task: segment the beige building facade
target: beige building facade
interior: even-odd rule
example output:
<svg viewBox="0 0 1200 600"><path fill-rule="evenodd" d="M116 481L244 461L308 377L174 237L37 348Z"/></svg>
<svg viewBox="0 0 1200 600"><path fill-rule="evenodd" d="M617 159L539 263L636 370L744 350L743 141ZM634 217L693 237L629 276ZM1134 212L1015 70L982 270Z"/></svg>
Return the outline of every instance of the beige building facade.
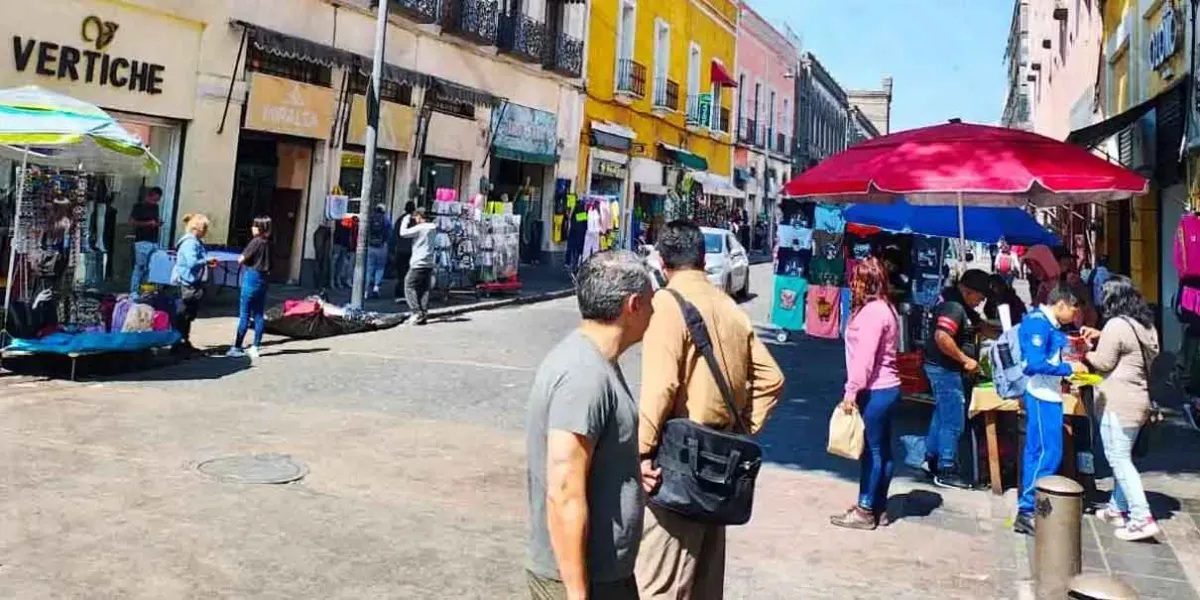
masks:
<svg viewBox="0 0 1200 600"><path fill-rule="evenodd" d="M151 187L163 188L161 244L168 245L179 232L182 214L203 212L213 220L209 244L239 246L247 241L250 218L267 213L277 222L275 281L304 281L315 256L313 234L326 220L327 197L334 190L360 197L366 117L365 90L373 53L374 19L368 0L52 0L0 0L0 11L21 17L1 20L0 88L36 84L101 106L147 143L164 165L158 174L113 179L112 187L118 241L125 238L130 207ZM557 179L575 177L582 106L580 81L586 5L527 3L518 13L501 11L479 16L476 0L396 0L388 29L379 150L371 202L398 214L406 201L427 202L437 188L452 188L459 197L500 192L506 182L521 181L530 225L542 228L531 251L551 250L549 225ZM503 133L522 132L542 145L509 151L496 145L515 142ZM130 250L117 242L111 250L111 262L127 266ZM423 111L429 135L420 136ZM543 24L530 33L528 22Z"/></svg>

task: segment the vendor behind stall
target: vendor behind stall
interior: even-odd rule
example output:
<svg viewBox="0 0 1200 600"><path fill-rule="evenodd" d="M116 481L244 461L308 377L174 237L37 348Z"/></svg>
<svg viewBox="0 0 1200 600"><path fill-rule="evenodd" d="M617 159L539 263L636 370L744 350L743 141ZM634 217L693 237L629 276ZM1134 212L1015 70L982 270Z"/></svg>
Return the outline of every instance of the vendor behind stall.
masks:
<svg viewBox="0 0 1200 600"><path fill-rule="evenodd" d="M926 462L936 485L947 488L968 489L972 486L959 474L957 459L959 439L965 427L965 406L964 377L979 370L975 341L976 333L983 324L976 309L985 299L989 289L989 274L977 269L971 269L964 272L956 284L943 290L939 303L934 310L935 332L927 341L924 352L924 366L935 400L935 406L926 441Z"/></svg>
<svg viewBox="0 0 1200 600"><path fill-rule="evenodd" d="M993 274L989 277L990 287L990 295L984 307L985 318L991 321L999 321L999 306L1008 305L1012 325L1019 324L1027 311L1027 307L1010 285L1005 277L999 274Z"/></svg>

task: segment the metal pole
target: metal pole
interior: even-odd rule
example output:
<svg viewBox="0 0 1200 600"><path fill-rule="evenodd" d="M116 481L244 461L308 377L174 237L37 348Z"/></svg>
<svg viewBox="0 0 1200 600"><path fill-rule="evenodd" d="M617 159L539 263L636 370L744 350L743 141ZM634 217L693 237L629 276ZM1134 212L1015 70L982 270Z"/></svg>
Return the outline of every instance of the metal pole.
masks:
<svg viewBox="0 0 1200 600"><path fill-rule="evenodd" d="M4 331L7 331L7 318L11 304L12 291L15 283L15 260L17 252L16 246L17 236L20 230L21 224L20 220L26 174L28 163L29 148L26 146L23 153L19 179L17 184L16 199L14 206L14 217L12 229L10 236L10 254L7 269L4 305Z"/></svg>
<svg viewBox="0 0 1200 600"><path fill-rule="evenodd" d="M371 82L367 95L367 116L364 165L362 179L362 195L360 206L351 307L362 309L366 285L366 271L367 233L371 211L372 192L378 128L380 99L379 94L381 82L388 14L386 0L379 0L375 36L375 43Z"/></svg>
<svg viewBox="0 0 1200 600"><path fill-rule="evenodd" d="M960 190L957 194L957 209L959 236L959 247L960 261L965 261L966 253L965 233L964 212L963 195ZM963 272L971 267L969 265L964 265Z"/></svg>

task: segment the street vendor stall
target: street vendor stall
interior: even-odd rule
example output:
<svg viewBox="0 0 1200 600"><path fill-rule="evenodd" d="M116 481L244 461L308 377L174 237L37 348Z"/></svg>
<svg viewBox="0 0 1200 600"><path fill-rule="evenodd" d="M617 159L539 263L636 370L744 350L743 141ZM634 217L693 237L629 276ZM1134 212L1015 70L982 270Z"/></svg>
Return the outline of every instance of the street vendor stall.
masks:
<svg viewBox="0 0 1200 600"><path fill-rule="evenodd" d="M1149 185L1145 177L1096 156L1084 149L1026 131L951 121L946 124L896 133L864 142L828 159L790 181L783 190L787 196L837 203L893 205L902 200L909 205L941 206L954 212L959 247L965 247L968 231L989 225L972 215L968 226L968 207L1041 207L1080 203L1102 203L1146 193ZM999 473L994 427L996 414L1014 408L1017 401L990 396L983 387L973 390L969 416L983 415L989 439L989 465L994 487L998 485ZM1078 400L1069 414L1079 414ZM1064 432L1070 441L1072 431ZM1074 454L1068 453L1068 465Z"/></svg>
<svg viewBox="0 0 1200 600"><path fill-rule="evenodd" d="M174 301L160 296L146 297L137 302L96 293L85 284L96 279L94 262L81 259L81 249L88 244L97 182L93 169L108 173L120 171L157 171L159 163L143 144L98 107L32 86L0 91L0 145L22 149L5 286L3 356L60 355L72 360L72 379L78 357L115 352L133 352L174 345L180 335L170 327Z"/></svg>

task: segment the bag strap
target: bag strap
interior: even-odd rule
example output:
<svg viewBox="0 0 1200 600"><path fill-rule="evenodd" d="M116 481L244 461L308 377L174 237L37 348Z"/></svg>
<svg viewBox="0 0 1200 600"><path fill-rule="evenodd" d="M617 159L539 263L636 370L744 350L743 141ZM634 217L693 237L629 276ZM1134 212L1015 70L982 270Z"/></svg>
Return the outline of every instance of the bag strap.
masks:
<svg viewBox="0 0 1200 600"><path fill-rule="evenodd" d="M1122 316L1121 318L1130 328L1139 347L1144 363L1143 369L1146 377L1148 389L1152 382L1152 362L1148 351L1132 320L1128 317ZM1152 397L1150 401L1152 409L1158 410L1158 405Z"/></svg>
<svg viewBox="0 0 1200 600"><path fill-rule="evenodd" d="M704 358L715 380L735 425L735 430L745 433L749 432L734 404L733 395L725 378L715 355L710 335L701 315L696 307L684 298L678 291L668 288L663 288L673 296L681 308L687 328L697 349Z"/></svg>

